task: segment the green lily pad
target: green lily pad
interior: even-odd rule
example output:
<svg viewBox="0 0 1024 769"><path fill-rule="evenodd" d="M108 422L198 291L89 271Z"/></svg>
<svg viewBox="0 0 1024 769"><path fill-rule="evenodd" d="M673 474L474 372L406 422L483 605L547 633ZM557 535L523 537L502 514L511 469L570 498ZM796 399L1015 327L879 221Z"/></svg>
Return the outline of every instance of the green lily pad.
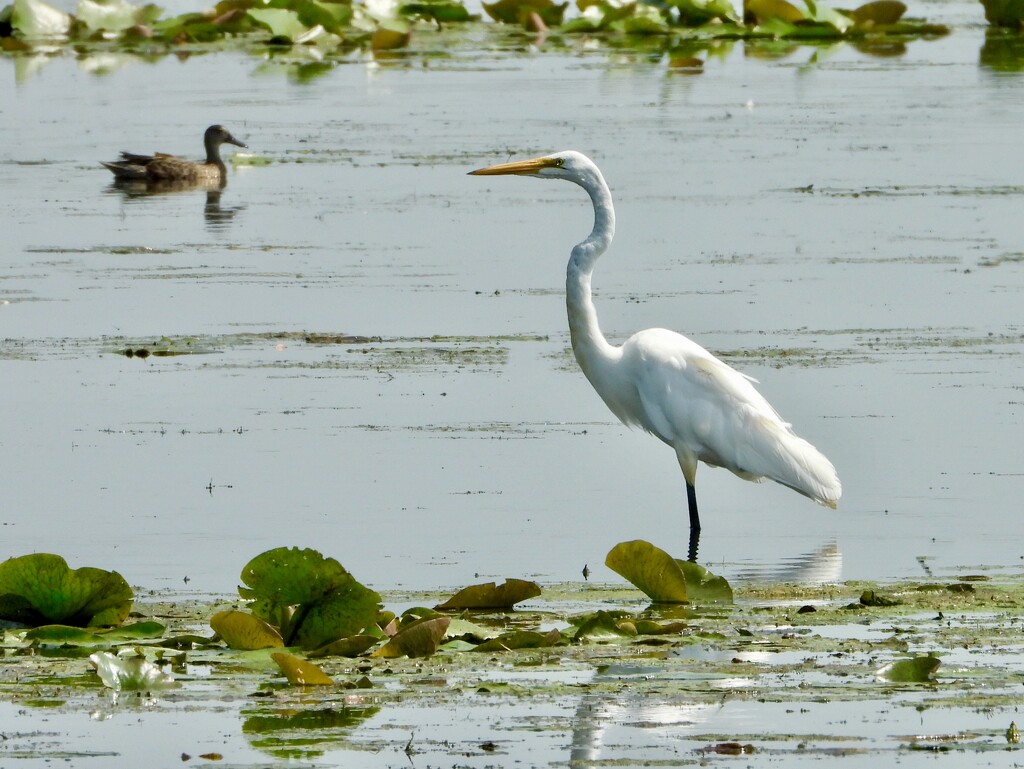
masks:
<svg viewBox="0 0 1024 769"><path fill-rule="evenodd" d="M895 661L884 666L876 672L876 676L880 679L896 683L925 683L934 681L933 673L940 665L940 658L930 655Z"/></svg>
<svg viewBox="0 0 1024 769"><path fill-rule="evenodd" d="M585 641L605 642L633 638L638 634L631 617L620 612L598 611L579 620L572 635L573 640L578 642Z"/></svg>
<svg viewBox="0 0 1024 769"><path fill-rule="evenodd" d="M116 572L89 567L71 570L63 558L50 554L33 554L10 559L0 564L0 618L32 626L47 624L64 624L78 627L118 625L127 617L132 605L133 593L126 581Z"/></svg>
<svg viewBox="0 0 1024 769"><path fill-rule="evenodd" d="M605 563L609 568L622 576L656 602L673 603L686 603L688 599L686 579L678 562L665 552L642 539L618 544L608 553Z"/></svg>
<svg viewBox="0 0 1024 769"><path fill-rule="evenodd" d="M380 595L357 582L335 559L326 558L313 549L276 548L254 558L243 569L241 579L248 587L239 587L239 594L250 601L253 614L277 628L287 646L296 644L309 649L318 648L332 641L358 633L376 620L380 606Z"/></svg>
<svg viewBox="0 0 1024 769"><path fill-rule="evenodd" d="M110 646L122 643L128 643L162 637L166 630L166 626L154 621L144 621L109 630L92 631L66 625L57 624L45 625L30 629L23 636L24 640L45 646L78 647Z"/></svg>
<svg viewBox="0 0 1024 769"><path fill-rule="evenodd" d="M545 633L537 631L517 630L506 633L478 645L472 650L480 652L495 652L548 647L564 644L564 639L558 630L554 629Z"/></svg>
<svg viewBox="0 0 1024 769"><path fill-rule="evenodd" d="M341 638L309 652L307 656L312 658L328 656L341 656L351 658L357 657L375 645L380 640L376 635L362 634L357 634L345 638Z"/></svg>
<svg viewBox="0 0 1024 769"><path fill-rule="evenodd" d="M713 574L705 568L696 563L677 559L676 561L683 573L686 584L687 595L690 602L711 603L726 603L731 604L733 600L733 590L726 579Z"/></svg>
<svg viewBox="0 0 1024 769"><path fill-rule="evenodd" d="M455 0L417 0L400 5L399 13L404 16L414 16L435 21L441 23L454 23L471 21L480 18L469 13L464 4Z"/></svg>
<svg viewBox="0 0 1024 769"><path fill-rule="evenodd" d="M499 586L492 582L465 587L443 603L434 608L441 610L484 609L509 609L515 604L541 595L541 588L536 582L517 579L508 579Z"/></svg>

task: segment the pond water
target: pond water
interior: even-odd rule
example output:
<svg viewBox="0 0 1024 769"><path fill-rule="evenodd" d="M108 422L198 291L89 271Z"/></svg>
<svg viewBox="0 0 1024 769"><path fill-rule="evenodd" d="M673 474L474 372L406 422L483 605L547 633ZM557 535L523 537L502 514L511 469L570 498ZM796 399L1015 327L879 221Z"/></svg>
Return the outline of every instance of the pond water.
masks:
<svg viewBox="0 0 1024 769"><path fill-rule="evenodd" d="M1016 501L1021 495L1021 173L1015 162L1024 118L1024 77L990 68L981 6L942 2L910 11L957 25L953 35L878 55L851 47L721 44L698 75L673 73L658 50L632 52L595 39L536 41L477 27L418 36L408 52L378 61L363 55L318 67L291 54L160 57L47 55L0 59L0 198L6 221L0 280L0 367L6 405L0 426L3 556L55 551L73 564L117 569L134 585L230 594L247 559L279 544L317 547L376 589L458 586L481 576L573 581L587 563L595 580L618 580L602 563L616 542L643 537L682 557L687 543L684 485L671 450L615 421L576 368L568 348L562 293L567 252L591 226L590 203L571 185L465 176L480 165L567 148L584 150L601 165L616 197L620 233L594 275L601 325L613 340L653 325L681 330L758 380L769 401L836 464L845 489L834 513L773 484L756 485L702 466L697 479L705 526L699 559L728 578L802 578L827 553L823 579L885 579L969 569L1019 570L1024 548ZM234 167L225 192L133 196L114 189L99 162L124 149L197 155L204 126L223 122L269 165ZM122 349L157 345L164 336L197 354L127 359Z"/></svg>

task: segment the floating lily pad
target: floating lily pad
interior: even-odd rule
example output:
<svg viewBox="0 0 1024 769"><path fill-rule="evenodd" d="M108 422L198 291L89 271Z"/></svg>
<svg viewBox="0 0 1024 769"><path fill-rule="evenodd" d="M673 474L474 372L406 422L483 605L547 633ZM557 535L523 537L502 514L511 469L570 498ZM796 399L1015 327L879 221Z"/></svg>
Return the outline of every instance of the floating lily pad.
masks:
<svg viewBox="0 0 1024 769"><path fill-rule="evenodd" d="M528 21L531 14L537 14L547 26L557 26L561 24L568 2L559 5L550 0L499 0L494 3L482 3L485 12L493 19L499 22L511 24L524 24Z"/></svg>
<svg viewBox="0 0 1024 769"><path fill-rule="evenodd" d="M696 563L677 559L676 561L683 573L686 584L687 595L690 602L709 603L733 603L733 593L731 587L726 579L713 574L705 568Z"/></svg>
<svg viewBox="0 0 1024 769"><path fill-rule="evenodd" d="M873 0L847 13L857 26L867 28L894 24L900 20L906 12L907 8L905 4L896 0Z"/></svg>
<svg viewBox="0 0 1024 769"><path fill-rule="evenodd" d="M372 647L381 639L376 636L367 634L359 634L339 639L308 653L308 657L340 656L352 658L358 656Z"/></svg>
<svg viewBox="0 0 1024 769"><path fill-rule="evenodd" d="M443 603L434 608L440 610L485 609L509 609L515 604L541 595L541 588L536 582L518 579L508 579L499 586L492 582L465 587Z"/></svg>
<svg viewBox="0 0 1024 769"><path fill-rule="evenodd" d="M239 594L244 598L252 600L252 613L279 629L286 646L297 645L310 649L320 647L337 639L354 635L373 623L380 607L380 595L359 583L334 559L326 558L313 549L278 548L266 552L251 560L242 571L241 579L248 587L239 587Z"/></svg>
<svg viewBox="0 0 1024 769"><path fill-rule="evenodd" d="M933 674L940 664L940 659L934 656L928 655L895 661L884 666L875 672L878 678L895 683L926 683L934 680Z"/></svg>
<svg viewBox="0 0 1024 769"><path fill-rule="evenodd" d="M372 656L388 658L406 656L413 658L430 656L435 653L449 626L450 618L445 616L422 618L404 626L391 638L387 644L374 652Z"/></svg>
<svg viewBox="0 0 1024 769"><path fill-rule="evenodd" d="M230 648L240 650L253 650L283 647L284 643L280 633L268 623L254 615L239 611L223 611L215 614L210 620L211 627L224 641Z"/></svg>
<svg viewBox="0 0 1024 769"><path fill-rule="evenodd" d="M572 636L574 641L580 642L584 641L601 642L616 641L635 637L638 633L631 617L621 612L598 611L577 621L575 629Z"/></svg>
<svg viewBox="0 0 1024 769"><path fill-rule="evenodd" d="M398 11L404 16L416 16L441 23L464 22L478 19L480 17L470 14L463 3L456 0L417 0L403 4Z"/></svg>
<svg viewBox="0 0 1024 769"><path fill-rule="evenodd" d="M622 576L656 602L673 603L684 603L688 601L686 580L679 563L664 551L643 540L635 540L616 545L608 554L605 562L608 567Z"/></svg>
<svg viewBox="0 0 1024 769"><path fill-rule="evenodd" d="M0 564L0 618L31 626L59 623L78 627L119 625L127 617L132 605L133 593L126 581L116 572L89 567L71 570L63 558L50 554L34 554L10 559Z"/></svg>
<svg viewBox="0 0 1024 769"><path fill-rule="evenodd" d="M45 646L80 647L112 646L121 643L126 643L163 637L166 627L160 623L152 621L145 621L109 630L91 631L76 627L57 624L40 626L29 630L23 636L24 640Z"/></svg>
<svg viewBox="0 0 1024 769"><path fill-rule="evenodd" d="M479 644L472 650L480 652L494 652L550 647L565 643L560 632L554 629L545 633L537 631L518 630L507 633Z"/></svg>
<svg viewBox="0 0 1024 769"><path fill-rule="evenodd" d="M333 680L316 665L286 652L276 652L270 656L278 665L291 685L296 686L310 686L333 685Z"/></svg>

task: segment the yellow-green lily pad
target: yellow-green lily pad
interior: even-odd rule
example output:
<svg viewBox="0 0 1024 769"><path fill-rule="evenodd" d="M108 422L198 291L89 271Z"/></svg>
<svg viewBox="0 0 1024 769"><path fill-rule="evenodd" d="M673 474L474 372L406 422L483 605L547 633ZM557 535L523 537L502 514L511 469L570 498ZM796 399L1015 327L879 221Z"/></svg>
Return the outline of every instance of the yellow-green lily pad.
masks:
<svg viewBox="0 0 1024 769"><path fill-rule="evenodd" d="M450 621L449 617L441 616L417 620L400 629L389 641L386 645L375 651L371 656L389 658L405 656L412 658L429 656L435 653L448 628Z"/></svg>
<svg viewBox="0 0 1024 769"><path fill-rule="evenodd" d="M334 682L319 666L286 652L271 653L271 658L276 662L291 685L296 686L312 686L333 685Z"/></svg>
<svg viewBox="0 0 1024 769"><path fill-rule="evenodd" d="M635 540L616 545L608 554L605 562L608 567L622 576L656 602L669 603L688 603L687 585L685 577L679 563L666 552L643 540Z"/></svg>
<svg viewBox="0 0 1024 769"><path fill-rule="evenodd" d="M940 659L932 655L926 655L891 662L876 671L876 676L880 679L896 683L926 683L934 680L933 674L940 664Z"/></svg>
<svg viewBox="0 0 1024 769"><path fill-rule="evenodd" d="M224 641L230 648L238 650L253 650L284 647L284 642L279 632L268 623L251 614L235 610L217 612L210 620L210 626Z"/></svg>
<svg viewBox="0 0 1024 769"><path fill-rule="evenodd" d="M437 610L492 609L509 609L515 604L541 595L541 588L536 582L518 579L508 579L499 586L492 582L465 587L443 603L436 606Z"/></svg>

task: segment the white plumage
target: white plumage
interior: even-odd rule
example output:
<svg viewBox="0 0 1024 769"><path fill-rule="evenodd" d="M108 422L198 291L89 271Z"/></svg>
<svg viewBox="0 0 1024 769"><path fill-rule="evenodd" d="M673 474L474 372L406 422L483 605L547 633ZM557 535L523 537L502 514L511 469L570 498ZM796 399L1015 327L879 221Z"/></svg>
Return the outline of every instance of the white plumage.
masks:
<svg viewBox="0 0 1024 769"><path fill-rule="evenodd" d="M796 435L754 386L754 380L725 364L692 340L675 332L658 328L637 332L620 346L611 345L601 332L591 294L591 277L597 260L608 248L614 235L615 217L610 192L598 167L586 156L574 151L565 151L542 157L478 169L473 175L523 175L571 181L587 191L594 205L595 224L589 236L573 248L567 267L566 298L572 346L579 365L607 406L625 424L645 429L673 448L686 480L691 530L700 531L695 491L697 462L728 469L743 479L758 481L767 477L834 509L841 495L841 485L832 463L808 442Z"/></svg>

